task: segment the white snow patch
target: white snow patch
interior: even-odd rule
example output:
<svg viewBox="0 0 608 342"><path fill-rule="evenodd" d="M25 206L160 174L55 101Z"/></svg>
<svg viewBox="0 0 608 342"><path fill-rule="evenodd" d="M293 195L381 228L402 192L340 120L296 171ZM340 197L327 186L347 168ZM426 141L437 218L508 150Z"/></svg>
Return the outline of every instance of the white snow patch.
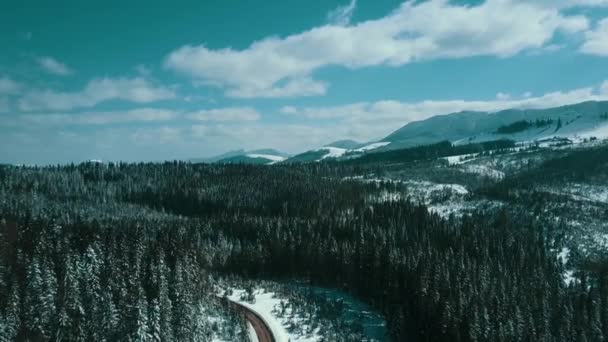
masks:
<svg viewBox="0 0 608 342"><path fill-rule="evenodd" d="M334 147L324 147L316 151L327 151L328 153L323 156L320 160L322 160L328 158L336 158L340 157L345 154L348 150L346 149Z"/></svg>
<svg viewBox="0 0 608 342"><path fill-rule="evenodd" d="M405 184L411 186L421 189L428 193L437 192L448 192L460 195L465 195L469 193L467 189L463 185L457 184L445 184L435 183L427 181L406 181Z"/></svg>
<svg viewBox="0 0 608 342"><path fill-rule="evenodd" d="M595 137L599 139L604 139L608 138L608 124L605 124L587 131L580 134L581 138L588 138Z"/></svg>
<svg viewBox="0 0 608 342"><path fill-rule="evenodd" d="M608 248L608 234L595 234L594 239L594 240L599 247L602 248Z"/></svg>
<svg viewBox="0 0 608 342"><path fill-rule="evenodd" d="M505 176L504 172L490 168L490 167L483 165L465 164L464 170L469 173L473 173L478 174L499 180L504 178Z"/></svg>
<svg viewBox="0 0 608 342"><path fill-rule="evenodd" d="M382 203L387 202L394 202L398 201L402 199L402 195L400 192L383 190L376 196L372 196L371 201L372 199L372 202Z"/></svg>
<svg viewBox="0 0 608 342"><path fill-rule="evenodd" d="M568 270L564 272L563 276L564 282L568 285L574 284L573 283L577 280L575 276L574 275L574 271L572 270Z"/></svg>
<svg viewBox="0 0 608 342"><path fill-rule="evenodd" d="M387 145L391 143L389 142L377 142L359 148L354 150L356 152L364 152L376 149Z"/></svg>
<svg viewBox="0 0 608 342"><path fill-rule="evenodd" d="M464 211L465 207L462 202L452 202L448 203L429 205L428 208L429 212L435 213L444 218L448 218L451 214L455 214L457 216Z"/></svg>
<svg viewBox="0 0 608 342"><path fill-rule="evenodd" d="M259 342L257 335L257 334L251 323L247 322L247 326L248 334L250 342Z"/></svg>
<svg viewBox="0 0 608 342"><path fill-rule="evenodd" d="M562 264L565 265L566 265L569 259L570 251L570 249L564 246L560 252L557 256L560 261L561 259Z"/></svg>
<svg viewBox="0 0 608 342"><path fill-rule="evenodd" d="M247 154L246 156L250 158L260 158L270 160L274 162L280 162L285 160L287 158L280 156L264 154Z"/></svg>
<svg viewBox="0 0 608 342"><path fill-rule="evenodd" d="M280 301L273 297L273 293L261 293L255 295L255 303L253 304L245 301L241 301L240 296L246 291L242 290L234 290L232 295L227 298L246 307L258 314L264 321L270 329L277 342L289 342L289 335L285 329L276 318L272 315L272 311L275 305L278 305Z"/></svg>
<svg viewBox="0 0 608 342"><path fill-rule="evenodd" d="M444 159L448 162L449 165L455 165L462 164L469 161L473 160L473 156L477 155L474 152L473 154L469 154L459 155L454 156L442 157Z"/></svg>
<svg viewBox="0 0 608 342"><path fill-rule="evenodd" d="M608 186L604 185L594 184L572 183L568 183L559 188L551 187L541 187L540 190L550 193L567 196L574 200L581 201L586 201L608 203Z"/></svg>

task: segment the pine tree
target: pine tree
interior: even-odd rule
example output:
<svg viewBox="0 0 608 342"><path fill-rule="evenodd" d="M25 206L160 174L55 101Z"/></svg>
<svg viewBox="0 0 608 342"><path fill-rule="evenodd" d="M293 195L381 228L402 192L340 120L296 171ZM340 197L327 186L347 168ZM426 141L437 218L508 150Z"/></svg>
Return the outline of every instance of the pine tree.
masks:
<svg viewBox="0 0 608 342"><path fill-rule="evenodd" d="M160 305L158 299L155 298L152 302L149 309L149 333L151 341L158 342L162 341L161 324L161 310Z"/></svg>
<svg viewBox="0 0 608 342"><path fill-rule="evenodd" d="M55 275L53 270L38 258L34 256L34 259L27 270L27 282L25 303L28 309L25 316L26 321L26 325L34 336L40 336L46 339L50 339L55 328L54 324L56 315L56 302L57 284Z"/></svg>
<svg viewBox="0 0 608 342"><path fill-rule="evenodd" d="M21 324L20 317L20 309L21 305L20 301L19 292L17 285L16 279L13 278L12 286L10 286L8 300L5 314L2 321L0 321L0 342L15 341Z"/></svg>
<svg viewBox="0 0 608 342"><path fill-rule="evenodd" d="M144 296L143 291L140 287L139 291L139 298L137 302L137 316L136 329L134 337L134 341L141 342L147 342L152 340L152 336L150 332L149 326L148 311L148 304Z"/></svg>

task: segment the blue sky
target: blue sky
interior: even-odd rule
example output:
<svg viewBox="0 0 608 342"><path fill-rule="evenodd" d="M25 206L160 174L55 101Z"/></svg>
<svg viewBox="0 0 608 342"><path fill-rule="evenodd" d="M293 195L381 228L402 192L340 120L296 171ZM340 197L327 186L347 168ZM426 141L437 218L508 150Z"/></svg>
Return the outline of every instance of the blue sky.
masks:
<svg viewBox="0 0 608 342"><path fill-rule="evenodd" d="M3 1L0 8L0 162L36 164L75 162L90 159L117 160L160 160L208 156L239 148L250 149L273 147L293 154L340 139L375 141L407 123L437 115L463 110L495 111L506 108L540 108L608 97L608 0L498 0L476 1L308 0L216 1L116 1L94 2L72 1L37 2Z"/></svg>

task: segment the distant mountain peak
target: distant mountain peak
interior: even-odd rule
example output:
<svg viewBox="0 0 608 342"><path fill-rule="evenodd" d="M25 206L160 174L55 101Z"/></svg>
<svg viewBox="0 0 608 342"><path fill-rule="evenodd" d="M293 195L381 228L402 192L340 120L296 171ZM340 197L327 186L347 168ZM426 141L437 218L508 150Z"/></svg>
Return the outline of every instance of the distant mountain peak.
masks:
<svg viewBox="0 0 608 342"><path fill-rule="evenodd" d="M332 147L346 149L348 150L355 149L359 148L365 145L365 144L352 140L348 139L343 139L345 140L341 140L335 141L329 144L324 145L323 147Z"/></svg>

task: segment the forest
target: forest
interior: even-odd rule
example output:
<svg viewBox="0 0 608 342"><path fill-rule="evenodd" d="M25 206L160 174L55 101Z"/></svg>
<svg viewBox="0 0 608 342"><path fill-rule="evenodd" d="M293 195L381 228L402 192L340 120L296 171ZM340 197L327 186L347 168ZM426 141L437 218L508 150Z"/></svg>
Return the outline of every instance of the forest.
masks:
<svg viewBox="0 0 608 342"><path fill-rule="evenodd" d="M301 280L323 287L340 288L374 307L385 316L392 341L496 341L591 342L608 340L608 264L579 272L579 281L567 285L563 280L563 266L550 251L545 227L527 215L518 215L504 209L492 215L480 214L443 218L428 211L425 205L408 200L406 187L394 182L358 182L354 176L376 172L383 162L409 161L486 149L511 147L510 141L465 147L441 145L362 159L362 163L346 162L297 163L282 165L215 165L180 162L148 163L88 163L42 167L0 166L0 341L26 340L89 341L206 341L216 326L204 319L217 304L214 287L222 276L238 276L248 279ZM405 193L399 200L375 201L382 191ZM242 339L242 322L235 316L233 338ZM494 197L510 190L503 184L492 189ZM570 161L560 160L544 165L549 169Z"/></svg>

